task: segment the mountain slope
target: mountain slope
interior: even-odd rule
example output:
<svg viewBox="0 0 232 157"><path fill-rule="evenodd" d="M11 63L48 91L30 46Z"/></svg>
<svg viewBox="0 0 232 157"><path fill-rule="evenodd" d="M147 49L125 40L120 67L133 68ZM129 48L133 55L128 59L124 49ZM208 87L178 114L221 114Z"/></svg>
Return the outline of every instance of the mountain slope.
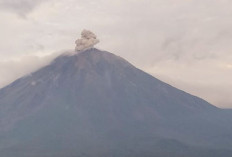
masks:
<svg viewBox="0 0 232 157"><path fill-rule="evenodd" d="M232 129L231 120L222 110L210 104L203 100L175 88L149 75L138 69L123 59L110 53L98 50L93 48L78 54L70 55L62 55L57 58L49 65L29 75L17 80L8 86L0 90L0 152L8 157L15 153L19 153L23 156L42 156L55 156L62 156L62 152L69 152L74 155L83 152L82 156L94 156L94 154L113 156L134 156L142 152L151 156L158 152L164 156L166 151L164 146L154 151L154 147L159 147L160 138L168 146L172 147L177 155L180 155L178 149L184 149L184 155L194 155L195 149L200 153L209 155L210 150L225 154L232 154L228 149L232 146L232 137L231 133ZM177 148L173 148L172 139L178 140ZM215 147L223 149L219 151L215 150ZM137 142L141 142L140 146L136 146Z"/></svg>

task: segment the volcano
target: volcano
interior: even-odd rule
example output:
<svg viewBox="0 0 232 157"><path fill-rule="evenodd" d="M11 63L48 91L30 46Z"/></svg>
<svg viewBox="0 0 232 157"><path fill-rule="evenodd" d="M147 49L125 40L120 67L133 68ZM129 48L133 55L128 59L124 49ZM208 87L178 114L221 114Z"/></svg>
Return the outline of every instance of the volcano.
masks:
<svg viewBox="0 0 232 157"><path fill-rule="evenodd" d="M77 53L65 54L57 57L53 62L31 74L21 78L0 90L0 157L7 157L87 157L179 157L231 157L232 153L232 115L226 110L215 107L202 99L187 93L169 85L138 69L122 58L111 53L92 48Z"/></svg>

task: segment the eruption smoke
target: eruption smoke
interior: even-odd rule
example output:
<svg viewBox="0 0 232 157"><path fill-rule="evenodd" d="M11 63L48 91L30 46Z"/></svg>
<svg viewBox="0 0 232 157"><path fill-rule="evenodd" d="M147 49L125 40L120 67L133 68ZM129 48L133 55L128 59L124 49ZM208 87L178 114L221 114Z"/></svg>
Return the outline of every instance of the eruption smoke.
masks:
<svg viewBox="0 0 232 157"><path fill-rule="evenodd" d="M77 39L75 43L76 45L75 51L76 49L76 51L80 51L88 49L94 47L94 44L95 46L98 42L99 44L99 40L98 40L96 35L92 32L88 30L83 30L81 34L81 39Z"/></svg>

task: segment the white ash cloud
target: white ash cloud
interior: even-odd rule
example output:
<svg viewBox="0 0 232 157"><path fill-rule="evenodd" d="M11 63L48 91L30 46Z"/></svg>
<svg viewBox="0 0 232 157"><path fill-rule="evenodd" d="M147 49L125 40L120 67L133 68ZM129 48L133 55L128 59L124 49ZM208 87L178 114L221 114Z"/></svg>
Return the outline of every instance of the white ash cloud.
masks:
<svg viewBox="0 0 232 157"><path fill-rule="evenodd" d="M76 46L75 50L78 51L84 50L94 47L94 45L95 45L100 42L97 38L97 36L92 32L88 30L83 30L81 34L81 39L77 39L75 43L76 45Z"/></svg>
<svg viewBox="0 0 232 157"><path fill-rule="evenodd" d="M48 54L44 55L34 54L35 55L30 55L16 56L11 58L5 59L0 57L0 75L4 77L0 77L0 89L7 85L8 84L19 78L29 74L44 66L49 64L52 60L63 52L58 52L56 53ZM35 81L33 84L33 81L31 85L35 85Z"/></svg>

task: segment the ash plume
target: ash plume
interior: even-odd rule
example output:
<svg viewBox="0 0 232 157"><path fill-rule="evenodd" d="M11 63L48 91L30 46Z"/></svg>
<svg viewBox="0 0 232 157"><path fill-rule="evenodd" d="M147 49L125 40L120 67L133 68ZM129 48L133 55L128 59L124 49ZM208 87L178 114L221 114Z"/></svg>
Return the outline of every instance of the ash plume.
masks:
<svg viewBox="0 0 232 157"><path fill-rule="evenodd" d="M75 51L76 49L76 51L80 51L88 49L94 47L94 44L95 46L98 42L99 44L99 40L98 40L96 35L92 32L88 30L83 30L81 34L81 39L77 39L75 43L76 45Z"/></svg>

